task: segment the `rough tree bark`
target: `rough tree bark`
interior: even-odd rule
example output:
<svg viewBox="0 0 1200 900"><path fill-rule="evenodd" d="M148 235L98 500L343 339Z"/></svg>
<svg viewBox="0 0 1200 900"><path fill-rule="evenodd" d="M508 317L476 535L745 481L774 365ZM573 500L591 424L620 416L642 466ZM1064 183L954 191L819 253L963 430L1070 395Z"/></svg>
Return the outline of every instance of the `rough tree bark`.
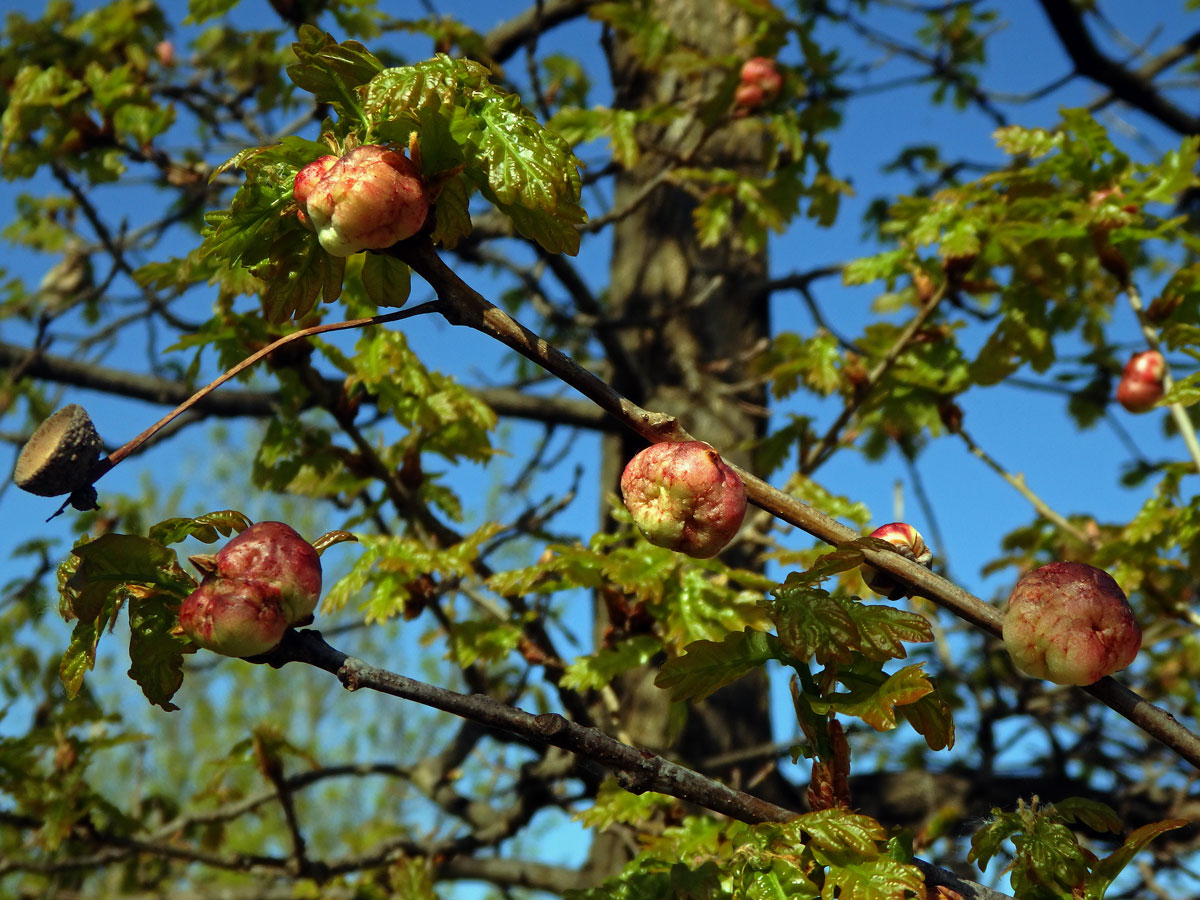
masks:
<svg viewBox="0 0 1200 900"><path fill-rule="evenodd" d="M744 122L732 121L708 133L696 120L684 119L687 124L643 129L639 135L642 159L617 177L614 210L636 209L614 226L608 315L619 324L620 359L611 359L613 386L645 408L688 412L682 424L689 432L721 448L735 463L748 465L747 444L765 431L765 393L732 387L746 378L748 352L769 336L768 299L750 286L761 283L767 269L766 253L745 253L733 239L718 247L700 247L692 217L698 198L670 181L648 188L668 167L718 165L734 168L761 169L762 146ZM614 686L622 702L622 722L634 743L668 753L696 768L736 748L759 747L771 741L766 677L759 671L691 708L684 728L673 734L668 699L653 683L653 668L635 671ZM683 48L703 57L721 54L748 56L749 19L733 3L692 0L654 0L649 6ZM690 107L723 71L689 74L649 72L619 34L610 34L607 45L617 108L637 109L661 102ZM603 483L616 489L624 463L646 443L627 433L608 437L604 444ZM796 792L774 771L753 792L782 805L796 804ZM597 847L592 863L605 871L625 861L617 847ZM601 603L597 638L619 641L621 624L606 616ZM751 553L733 546L722 557L733 565L751 564ZM745 786L750 774L727 769L713 772Z"/></svg>

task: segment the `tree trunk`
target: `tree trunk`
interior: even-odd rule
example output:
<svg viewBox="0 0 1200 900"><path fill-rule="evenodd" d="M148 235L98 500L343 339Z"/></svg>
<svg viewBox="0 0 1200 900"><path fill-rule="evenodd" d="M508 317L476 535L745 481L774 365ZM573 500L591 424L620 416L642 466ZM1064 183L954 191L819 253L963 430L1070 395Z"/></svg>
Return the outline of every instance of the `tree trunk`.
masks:
<svg viewBox="0 0 1200 900"><path fill-rule="evenodd" d="M629 366L615 365L613 386L648 409L680 415L684 428L742 466L749 462L743 447L765 431L765 392L733 388L747 378L748 353L770 335L767 298L754 290L766 274L766 253L746 253L732 237L717 247L701 247L693 219L697 196L683 188L664 182L614 228L609 314L615 322L631 323L619 333ZM772 741L766 677L761 670L692 707L681 733L672 735L669 699L653 684L654 668L636 670L614 685L622 702L622 721L635 744L666 753L694 767L737 748L759 747ZM679 124L643 129L638 135L643 154L637 165L618 176L614 209L627 210L666 166L715 166L760 171L763 147L755 129L733 119L706 136L702 124L688 116ZM706 0L653 0L649 5L683 47L701 56L751 56L748 18L732 3ZM608 46L617 106L634 109L665 101L686 109L726 73L714 67L705 75L674 76L647 72L631 47L615 34ZM621 435L605 440L604 481L615 489L625 462L645 445L637 436ZM796 792L774 771L754 791L779 803L796 803ZM592 862L603 871L612 871L628 858L616 847L597 847ZM721 557L734 565L751 564L750 552L732 545ZM745 777L727 768L709 771L745 784ZM612 625L601 610L597 624L603 629ZM616 854L608 860L598 857L607 850Z"/></svg>

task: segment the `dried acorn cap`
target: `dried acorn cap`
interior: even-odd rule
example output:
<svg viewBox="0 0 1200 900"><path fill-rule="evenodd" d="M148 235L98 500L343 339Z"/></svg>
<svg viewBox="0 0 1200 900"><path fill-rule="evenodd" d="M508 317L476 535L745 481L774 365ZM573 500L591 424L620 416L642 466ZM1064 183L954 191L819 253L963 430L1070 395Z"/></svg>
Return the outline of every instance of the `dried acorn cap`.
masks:
<svg viewBox="0 0 1200 900"><path fill-rule="evenodd" d="M54 496L74 493L89 484L88 480L98 459L102 445L99 435L85 410L77 404L71 404L57 411L39 426L24 447L17 461L14 472L14 481L21 489L39 496Z"/></svg>

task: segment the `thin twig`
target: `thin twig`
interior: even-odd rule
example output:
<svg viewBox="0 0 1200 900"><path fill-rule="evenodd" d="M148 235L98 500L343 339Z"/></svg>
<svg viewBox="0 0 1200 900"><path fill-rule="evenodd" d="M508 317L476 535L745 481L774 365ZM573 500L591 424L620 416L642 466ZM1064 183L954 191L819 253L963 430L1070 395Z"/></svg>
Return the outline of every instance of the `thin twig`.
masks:
<svg viewBox="0 0 1200 900"><path fill-rule="evenodd" d="M189 409L226 382L252 366L279 348L291 342L314 335L387 323L419 315L442 311L441 303L436 300L387 314L314 326L285 335L247 357L194 394L158 421L114 451L104 460L100 461L93 473L92 481L97 480L139 448L157 432L178 416Z"/></svg>
<svg viewBox="0 0 1200 900"><path fill-rule="evenodd" d="M51 164L51 171L62 186L70 192L113 261L115 267L137 284L150 309L162 316L171 326L183 331L194 331L195 327L177 318L153 291L138 280L124 253L123 241L115 239L90 199L71 177L67 169L57 161Z"/></svg>
<svg viewBox="0 0 1200 900"><path fill-rule="evenodd" d="M939 564L944 572L949 570L949 546L941 529L936 510L928 493L914 454L907 452L902 452L903 457L908 474L930 536L933 540L933 544Z"/></svg>
<svg viewBox="0 0 1200 900"><path fill-rule="evenodd" d="M982 461L1022 495L1034 507L1037 512L1061 530L1087 546L1094 547L1097 543L1044 502L1027 484L1023 474L1010 472L978 445L960 425L956 432L972 454Z"/></svg>
<svg viewBox="0 0 1200 900"><path fill-rule="evenodd" d="M845 403L841 412L823 436L810 450L800 467L801 473L810 474L828 459L835 449L842 430L861 407L884 376L893 366L931 316L946 293L948 281L944 282L910 321L884 356L868 374L864 382L858 385Z"/></svg>
<svg viewBox="0 0 1200 900"><path fill-rule="evenodd" d="M293 795L283 773L281 760L270 752L257 736L254 744L259 755L259 762L264 775L274 788L281 806L292 845L292 858L296 874L302 876L308 871L310 864L307 853L307 843L297 814Z"/></svg>
<svg viewBox="0 0 1200 900"><path fill-rule="evenodd" d="M1114 97L1145 113L1180 134L1189 135L1200 131L1200 118L1175 103L1156 88L1151 77L1157 73L1153 61L1145 72L1131 70L1103 53L1094 41L1083 20L1085 7L1079 6L1069 0L1039 0L1040 5L1048 18L1063 48L1069 55L1077 73L1109 88ZM1174 62L1168 57L1166 64L1171 66Z"/></svg>
<svg viewBox="0 0 1200 900"><path fill-rule="evenodd" d="M1162 347L1158 329L1147 321L1139 290L1131 281L1124 286L1126 296L1149 347L1159 353L1163 361L1164 389L1169 392L1174 383ZM1181 403L1170 403L1168 409L1177 426L1197 470L1200 471L1200 442L1187 411Z"/></svg>

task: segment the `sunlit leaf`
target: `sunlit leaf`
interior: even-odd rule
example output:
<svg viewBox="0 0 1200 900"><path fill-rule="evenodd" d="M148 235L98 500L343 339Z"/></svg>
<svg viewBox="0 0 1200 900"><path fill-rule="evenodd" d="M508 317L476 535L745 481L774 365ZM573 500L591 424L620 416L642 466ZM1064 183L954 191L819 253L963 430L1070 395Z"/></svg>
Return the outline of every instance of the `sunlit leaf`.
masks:
<svg viewBox="0 0 1200 900"><path fill-rule="evenodd" d="M684 655L667 660L655 681L656 686L669 691L674 701L700 699L741 677L779 655L778 639L771 635L748 628L743 631L731 633L721 642L699 641L686 645Z"/></svg>
<svg viewBox="0 0 1200 900"><path fill-rule="evenodd" d="M367 253L362 267L361 276L364 288L371 300L380 306L402 307L408 298L411 287L411 269L404 263L386 254L376 253Z"/></svg>
<svg viewBox="0 0 1200 900"><path fill-rule="evenodd" d="M215 543L221 536L228 537L234 533L239 533L251 524L251 520L241 512L233 510L224 510L204 514L193 518L171 518L158 523L150 528L147 535L150 540L165 545L177 543L189 537L193 537L205 543Z"/></svg>
<svg viewBox="0 0 1200 900"><path fill-rule="evenodd" d="M661 642L649 635L636 635L590 655L579 657L569 665L563 675L562 685L575 690L599 688L609 684L618 676L637 666L647 663L654 655L662 650Z"/></svg>

